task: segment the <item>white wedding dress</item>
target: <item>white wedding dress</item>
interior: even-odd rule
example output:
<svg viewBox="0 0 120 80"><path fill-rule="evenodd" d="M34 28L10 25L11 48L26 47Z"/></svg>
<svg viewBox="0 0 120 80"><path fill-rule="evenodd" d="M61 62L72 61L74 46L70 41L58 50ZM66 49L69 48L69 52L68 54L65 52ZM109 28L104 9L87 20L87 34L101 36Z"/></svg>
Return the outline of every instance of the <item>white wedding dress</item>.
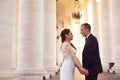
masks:
<svg viewBox="0 0 120 80"><path fill-rule="evenodd" d="M65 46L68 44L71 44L68 42L64 42L61 47L63 55L64 61L61 68L60 69L60 80L75 80L74 77L75 64L72 59L68 52L68 51L65 50ZM76 50L71 46L71 48L74 52L74 54L76 54Z"/></svg>

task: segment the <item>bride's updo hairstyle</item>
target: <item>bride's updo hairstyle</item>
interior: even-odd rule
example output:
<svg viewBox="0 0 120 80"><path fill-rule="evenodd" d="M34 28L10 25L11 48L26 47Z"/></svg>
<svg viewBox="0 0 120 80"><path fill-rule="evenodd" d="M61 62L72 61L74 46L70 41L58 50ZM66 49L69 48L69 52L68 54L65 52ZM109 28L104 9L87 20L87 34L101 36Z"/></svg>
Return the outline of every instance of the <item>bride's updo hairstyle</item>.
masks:
<svg viewBox="0 0 120 80"><path fill-rule="evenodd" d="M62 30L60 35L61 37L61 42L63 43L64 42L66 37L64 36L70 32L70 29L65 29L63 30ZM71 46L76 49L74 45L70 42Z"/></svg>
<svg viewBox="0 0 120 80"><path fill-rule="evenodd" d="M64 36L70 32L70 29L65 29L63 30L62 30L60 35L61 37L61 42L63 43L64 42L66 37Z"/></svg>

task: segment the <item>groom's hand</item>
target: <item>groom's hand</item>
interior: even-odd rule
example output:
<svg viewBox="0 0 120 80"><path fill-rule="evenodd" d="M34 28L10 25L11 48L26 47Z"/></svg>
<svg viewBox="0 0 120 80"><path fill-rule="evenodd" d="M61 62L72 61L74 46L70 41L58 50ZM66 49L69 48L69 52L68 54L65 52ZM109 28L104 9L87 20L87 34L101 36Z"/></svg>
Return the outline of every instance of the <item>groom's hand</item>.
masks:
<svg viewBox="0 0 120 80"><path fill-rule="evenodd" d="M89 71L87 70L86 69L87 73L87 74L84 75L88 76L89 75Z"/></svg>
<svg viewBox="0 0 120 80"><path fill-rule="evenodd" d="M89 71L83 68L79 68L80 73L85 75L88 76L89 75Z"/></svg>

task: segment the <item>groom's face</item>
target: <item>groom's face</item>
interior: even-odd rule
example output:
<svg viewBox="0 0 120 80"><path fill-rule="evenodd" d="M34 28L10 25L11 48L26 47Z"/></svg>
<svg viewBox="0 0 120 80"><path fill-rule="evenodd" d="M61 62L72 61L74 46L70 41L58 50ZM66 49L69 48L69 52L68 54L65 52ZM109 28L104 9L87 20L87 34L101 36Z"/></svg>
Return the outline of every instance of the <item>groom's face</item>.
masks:
<svg viewBox="0 0 120 80"><path fill-rule="evenodd" d="M82 36L83 34L83 37L86 37L87 35L87 29L83 26L85 25L81 26L81 30L80 28L81 32Z"/></svg>

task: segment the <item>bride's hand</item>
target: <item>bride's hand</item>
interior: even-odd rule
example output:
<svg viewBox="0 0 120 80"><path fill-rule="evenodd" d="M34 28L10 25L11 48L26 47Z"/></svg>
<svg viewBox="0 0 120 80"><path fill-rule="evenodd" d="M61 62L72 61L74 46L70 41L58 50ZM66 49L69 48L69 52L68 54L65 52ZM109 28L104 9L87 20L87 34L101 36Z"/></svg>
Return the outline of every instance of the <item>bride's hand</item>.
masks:
<svg viewBox="0 0 120 80"><path fill-rule="evenodd" d="M80 68L79 69L80 73L86 75L86 76L90 74L89 73L88 70L87 70L82 67Z"/></svg>

